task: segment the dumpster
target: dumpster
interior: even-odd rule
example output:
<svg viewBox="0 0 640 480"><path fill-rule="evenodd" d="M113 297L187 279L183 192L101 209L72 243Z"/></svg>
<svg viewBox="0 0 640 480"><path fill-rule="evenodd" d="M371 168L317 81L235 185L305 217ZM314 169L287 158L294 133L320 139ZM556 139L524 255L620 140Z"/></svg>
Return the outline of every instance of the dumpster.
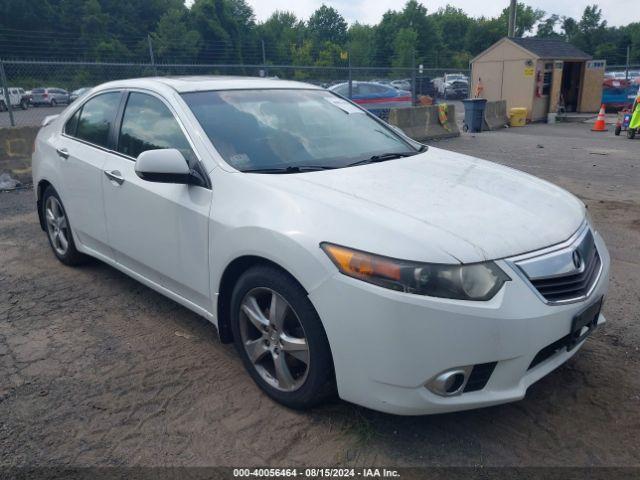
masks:
<svg viewBox="0 0 640 480"><path fill-rule="evenodd" d="M487 100L478 98L476 99L466 99L462 100L465 108L465 115L463 127L463 131L476 132L480 132L482 128L485 108Z"/></svg>
<svg viewBox="0 0 640 480"><path fill-rule="evenodd" d="M510 109L509 115L510 121L510 127L517 127L526 126L527 113L527 109L520 107L515 107Z"/></svg>

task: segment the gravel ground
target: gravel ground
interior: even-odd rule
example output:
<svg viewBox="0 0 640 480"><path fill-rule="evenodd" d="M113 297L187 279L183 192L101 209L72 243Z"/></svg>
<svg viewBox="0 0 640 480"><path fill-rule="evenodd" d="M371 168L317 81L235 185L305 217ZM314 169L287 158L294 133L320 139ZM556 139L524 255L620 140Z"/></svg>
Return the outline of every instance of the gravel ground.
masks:
<svg viewBox="0 0 640 480"><path fill-rule="evenodd" d="M521 169L558 183L584 199L608 243L613 261L611 291L603 310L609 321L572 360L530 388L525 400L513 404L454 414L408 418L381 414L338 401L307 413L293 412L270 402L252 383L232 347L220 344L213 327L201 318L98 261L75 270L56 262L37 223L32 191L0 193L0 466L85 465L239 465L460 466L640 466L640 325L639 269L640 265L640 179L639 142L604 134L591 134L586 125L534 126L440 141L436 146L479 156Z"/></svg>

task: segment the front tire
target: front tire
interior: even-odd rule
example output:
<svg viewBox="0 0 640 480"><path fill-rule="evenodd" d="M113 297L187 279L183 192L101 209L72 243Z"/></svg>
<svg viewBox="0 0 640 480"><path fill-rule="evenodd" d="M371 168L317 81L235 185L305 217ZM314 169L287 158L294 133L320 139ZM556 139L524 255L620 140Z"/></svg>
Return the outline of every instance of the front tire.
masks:
<svg viewBox="0 0 640 480"><path fill-rule="evenodd" d="M253 379L266 394L283 405L297 409L310 408L322 402L335 393L335 385L330 347L320 319L303 288L290 276L277 268L269 266L255 266L242 275L235 286L231 301L232 329L235 345L247 370Z"/></svg>
<svg viewBox="0 0 640 480"><path fill-rule="evenodd" d="M71 266L79 265L86 262L88 257L77 250L74 242L70 223L60 197L52 186L48 186L44 192L41 204L42 211L41 213L45 226L49 242L54 254L63 264Z"/></svg>
<svg viewBox="0 0 640 480"><path fill-rule="evenodd" d="M634 139L636 134L636 130L631 128L630 127L627 131L627 137L630 139Z"/></svg>

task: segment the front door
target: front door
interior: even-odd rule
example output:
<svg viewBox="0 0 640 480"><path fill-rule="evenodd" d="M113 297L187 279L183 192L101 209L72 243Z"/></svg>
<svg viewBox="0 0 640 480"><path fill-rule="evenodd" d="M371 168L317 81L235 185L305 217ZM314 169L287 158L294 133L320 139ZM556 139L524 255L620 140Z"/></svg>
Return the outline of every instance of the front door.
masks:
<svg viewBox="0 0 640 480"><path fill-rule="evenodd" d="M211 190L200 186L151 182L140 179L135 172L135 160L142 151L161 148L177 148L189 162L198 162L186 136L172 112L161 98L146 93L130 92L123 114L116 147L119 154L109 154L103 168L102 184L109 242L114 251L116 261L126 268L167 289L206 310L211 311L211 297L209 285L208 243L209 239L209 214L212 198Z"/></svg>

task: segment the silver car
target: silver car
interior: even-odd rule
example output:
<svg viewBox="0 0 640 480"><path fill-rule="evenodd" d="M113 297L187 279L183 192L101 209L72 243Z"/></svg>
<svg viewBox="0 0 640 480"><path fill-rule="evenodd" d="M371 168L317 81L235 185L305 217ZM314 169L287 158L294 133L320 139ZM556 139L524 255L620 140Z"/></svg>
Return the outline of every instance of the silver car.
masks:
<svg viewBox="0 0 640 480"><path fill-rule="evenodd" d="M69 92L60 88L46 87L48 88L36 88L31 91L31 103L34 105L47 105L51 107L62 104L70 104L70 97Z"/></svg>

